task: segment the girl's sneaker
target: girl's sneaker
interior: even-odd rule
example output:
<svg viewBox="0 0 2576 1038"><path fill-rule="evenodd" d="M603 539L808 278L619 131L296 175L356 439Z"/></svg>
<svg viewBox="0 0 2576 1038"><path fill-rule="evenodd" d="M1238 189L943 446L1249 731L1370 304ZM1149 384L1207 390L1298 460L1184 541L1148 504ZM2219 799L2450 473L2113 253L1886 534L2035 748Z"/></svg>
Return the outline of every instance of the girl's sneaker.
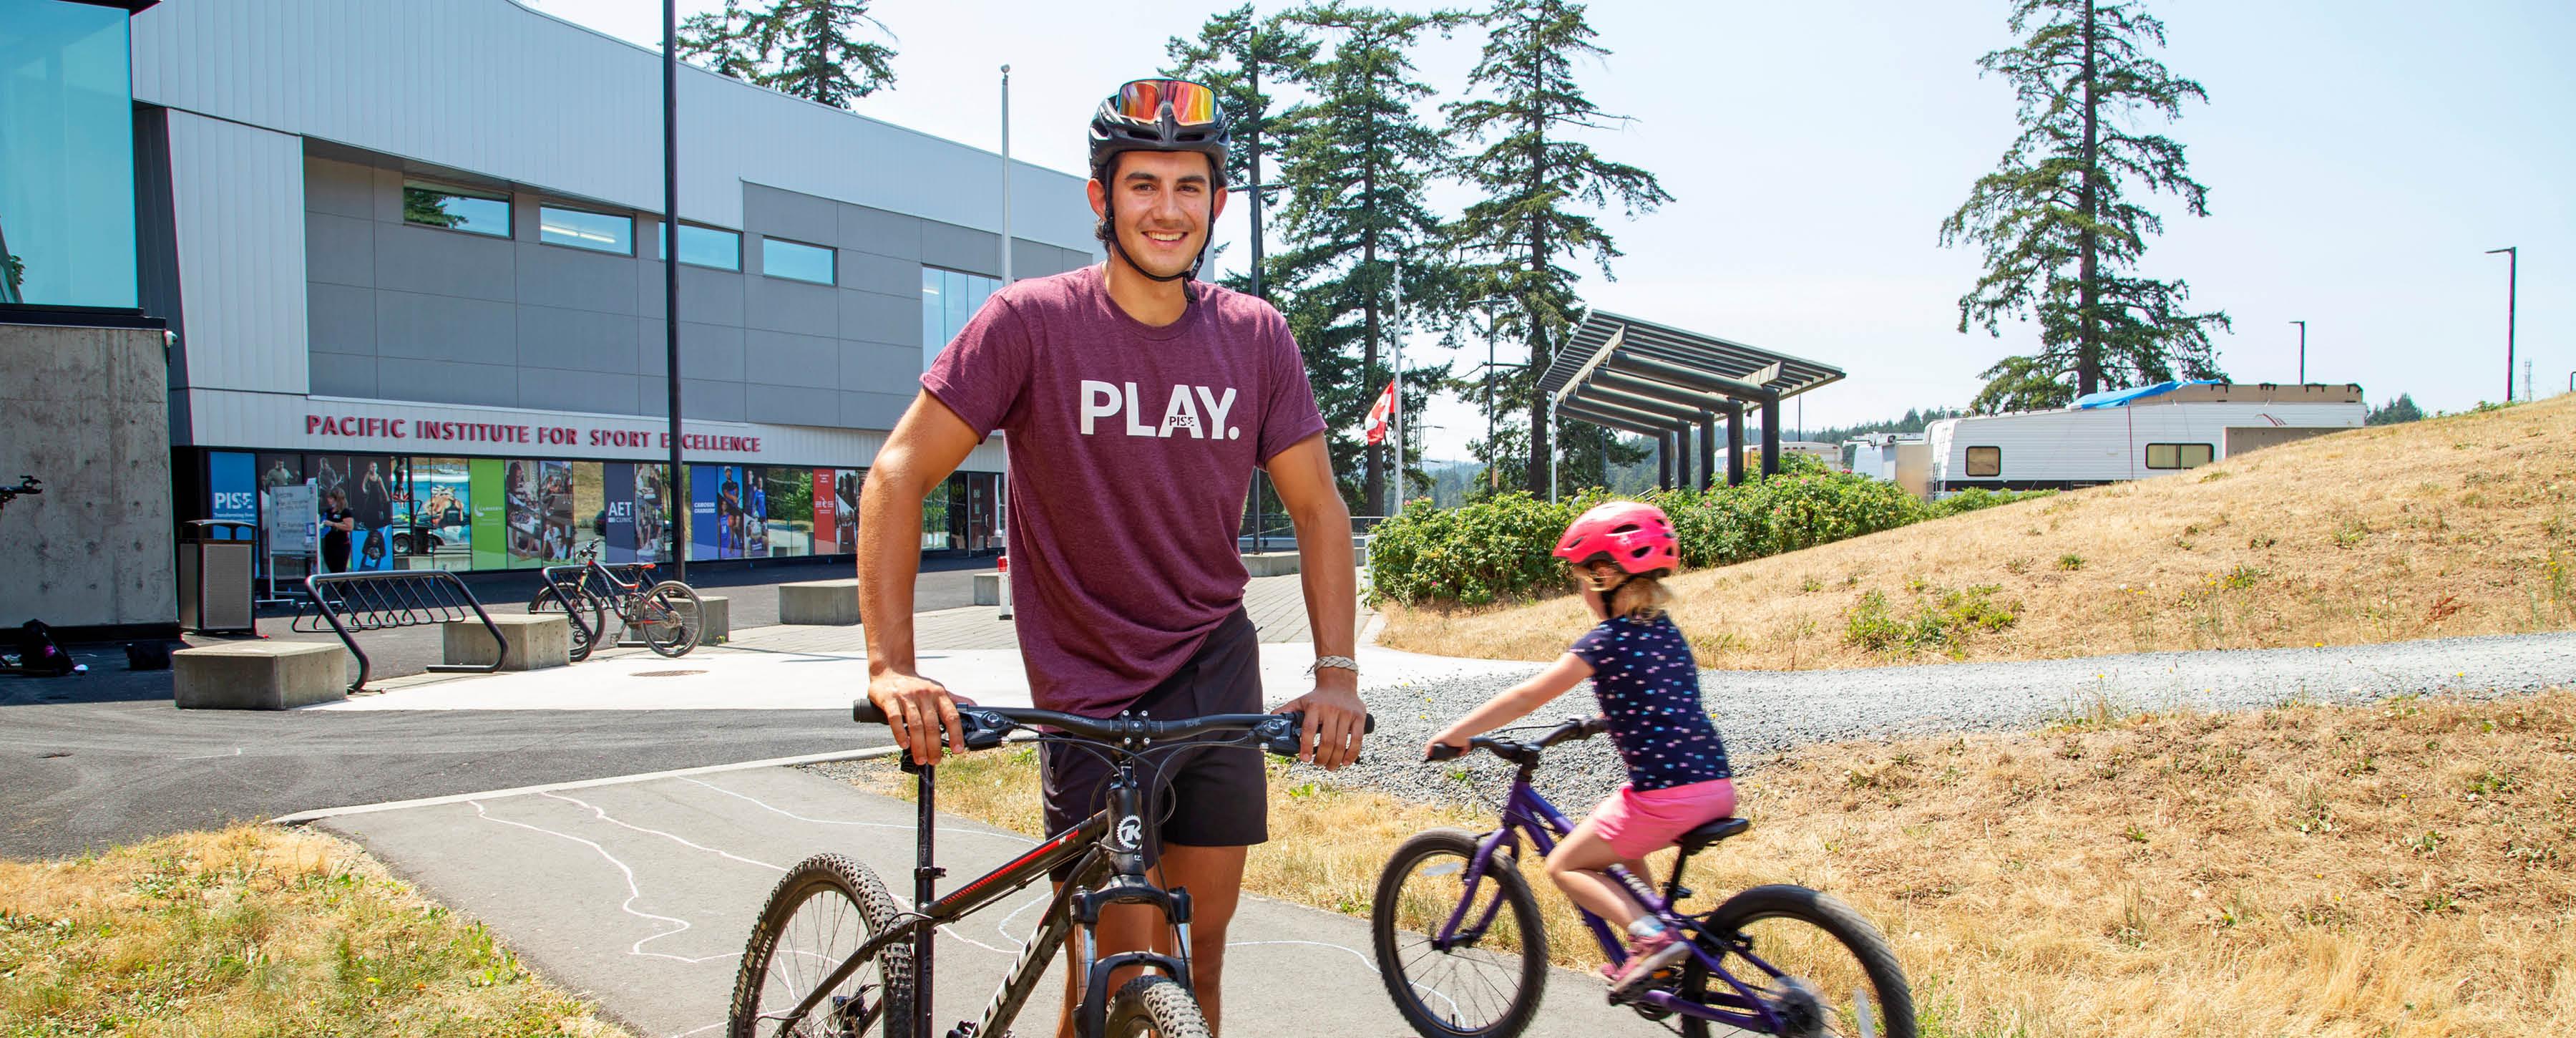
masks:
<svg viewBox="0 0 2576 1038"><path fill-rule="evenodd" d="M1631 945L1630 954L1622 966L1604 965L1601 970L1614 993L1626 990L1648 977L1679 962L1689 951L1688 945L1676 939L1668 928L1657 933L1635 939Z"/></svg>

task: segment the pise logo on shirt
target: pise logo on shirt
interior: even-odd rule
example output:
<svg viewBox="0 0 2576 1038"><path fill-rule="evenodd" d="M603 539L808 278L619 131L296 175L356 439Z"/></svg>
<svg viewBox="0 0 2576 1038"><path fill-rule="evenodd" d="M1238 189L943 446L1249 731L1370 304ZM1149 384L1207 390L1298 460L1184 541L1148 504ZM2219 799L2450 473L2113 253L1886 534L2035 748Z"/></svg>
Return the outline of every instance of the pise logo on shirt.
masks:
<svg viewBox="0 0 2576 1038"><path fill-rule="evenodd" d="M1125 436L1168 438L1181 431L1196 439L1239 439L1241 429L1226 425L1226 419L1237 398L1237 390L1224 386L1221 396L1209 386L1173 385L1166 396L1159 424L1149 425L1139 420L1141 415L1150 413L1135 382L1116 384L1085 379L1081 383L1080 434L1093 435L1097 419L1123 414Z"/></svg>

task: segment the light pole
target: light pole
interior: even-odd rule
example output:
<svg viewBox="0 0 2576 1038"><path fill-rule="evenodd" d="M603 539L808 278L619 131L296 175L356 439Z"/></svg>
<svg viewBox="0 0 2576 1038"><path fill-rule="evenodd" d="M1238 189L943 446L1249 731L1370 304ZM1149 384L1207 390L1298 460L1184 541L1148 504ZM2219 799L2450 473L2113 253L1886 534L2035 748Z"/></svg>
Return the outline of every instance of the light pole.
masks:
<svg viewBox="0 0 2576 1038"><path fill-rule="evenodd" d="M678 311L678 257L681 229L677 221L676 83L676 0L663 0L663 50L664 222L662 258L665 271L666 378L670 467L663 502L670 512L673 578L686 581L688 503L679 492L684 478L680 352L680 315Z"/></svg>
<svg viewBox="0 0 2576 1038"><path fill-rule="evenodd" d="M2507 391L2504 400L2508 403L2513 402L2513 366L2515 347L2515 335L2518 271L2518 247L2508 247L2494 250L2487 250L2487 254L2505 253L2509 257Z"/></svg>
<svg viewBox="0 0 2576 1038"><path fill-rule="evenodd" d="M1010 106L1010 64L1004 64L1000 66L1001 160L1001 200L1000 285L1006 288L1013 283L1011 209Z"/></svg>
<svg viewBox="0 0 2576 1038"><path fill-rule="evenodd" d="M2299 326L2299 360L2298 364L2299 382L2303 387L2306 383L2304 368L2306 326L2307 322L2303 320L2293 320L2288 322Z"/></svg>
<svg viewBox="0 0 2576 1038"><path fill-rule="evenodd" d="M1499 469L1496 463L1498 456L1496 444L1497 429L1493 387L1495 371L1499 369L1526 370L1527 364L1499 364L1495 357L1495 349L1498 315L1495 311L1497 304L1509 301L1507 297L1491 297L1469 304L1484 309L1487 319L1488 360L1484 365L1484 384L1485 406L1488 416L1488 436L1486 442L1489 488L1499 491Z"/></svg>

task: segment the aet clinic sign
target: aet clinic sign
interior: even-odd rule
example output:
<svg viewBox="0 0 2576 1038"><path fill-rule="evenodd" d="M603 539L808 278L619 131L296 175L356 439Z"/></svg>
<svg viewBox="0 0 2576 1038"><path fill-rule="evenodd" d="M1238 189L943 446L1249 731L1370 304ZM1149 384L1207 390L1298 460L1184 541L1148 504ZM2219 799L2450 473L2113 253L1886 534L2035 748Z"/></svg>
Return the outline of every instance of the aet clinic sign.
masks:
<svg viewBox="0 0 2576 1038"><path fill-rule="evenodd" d="M668 430L642 424L608 423L574 425L453 420L308 413L303 417L306 438L326 442L353 440L394 441L427 445L557 446L668 451L673 440ZM679 439L682 449L695 452L758 455L763 452L762 437L684 432Z"/></svg>

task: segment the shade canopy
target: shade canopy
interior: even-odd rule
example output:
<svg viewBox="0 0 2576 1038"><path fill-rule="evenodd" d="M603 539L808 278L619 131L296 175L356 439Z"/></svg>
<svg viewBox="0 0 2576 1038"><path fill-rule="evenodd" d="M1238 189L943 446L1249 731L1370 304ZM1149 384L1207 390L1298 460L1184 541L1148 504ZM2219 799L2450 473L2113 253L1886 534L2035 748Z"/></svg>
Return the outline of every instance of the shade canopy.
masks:
<svg viewBox="0 0 2576 1038"><path fill-rule="evenodd" d="M1713 421L1728 418L1731 450L1741 446L1743 408L1751 405L1763 411L1763 471L1778 471L1778 405L1782 401L1845 377L1840 368L1765 349L1595 309L1576 327L1541 376L1539 385L1558 415L1655 438L1669 452L1680 452L1687 461L1690 432L1700 430L1702 457L1710 454ZM1705 486L1712 476L1704 460L1700 482ZM1686 481L1667 476L1667 484Z"/></svg>

